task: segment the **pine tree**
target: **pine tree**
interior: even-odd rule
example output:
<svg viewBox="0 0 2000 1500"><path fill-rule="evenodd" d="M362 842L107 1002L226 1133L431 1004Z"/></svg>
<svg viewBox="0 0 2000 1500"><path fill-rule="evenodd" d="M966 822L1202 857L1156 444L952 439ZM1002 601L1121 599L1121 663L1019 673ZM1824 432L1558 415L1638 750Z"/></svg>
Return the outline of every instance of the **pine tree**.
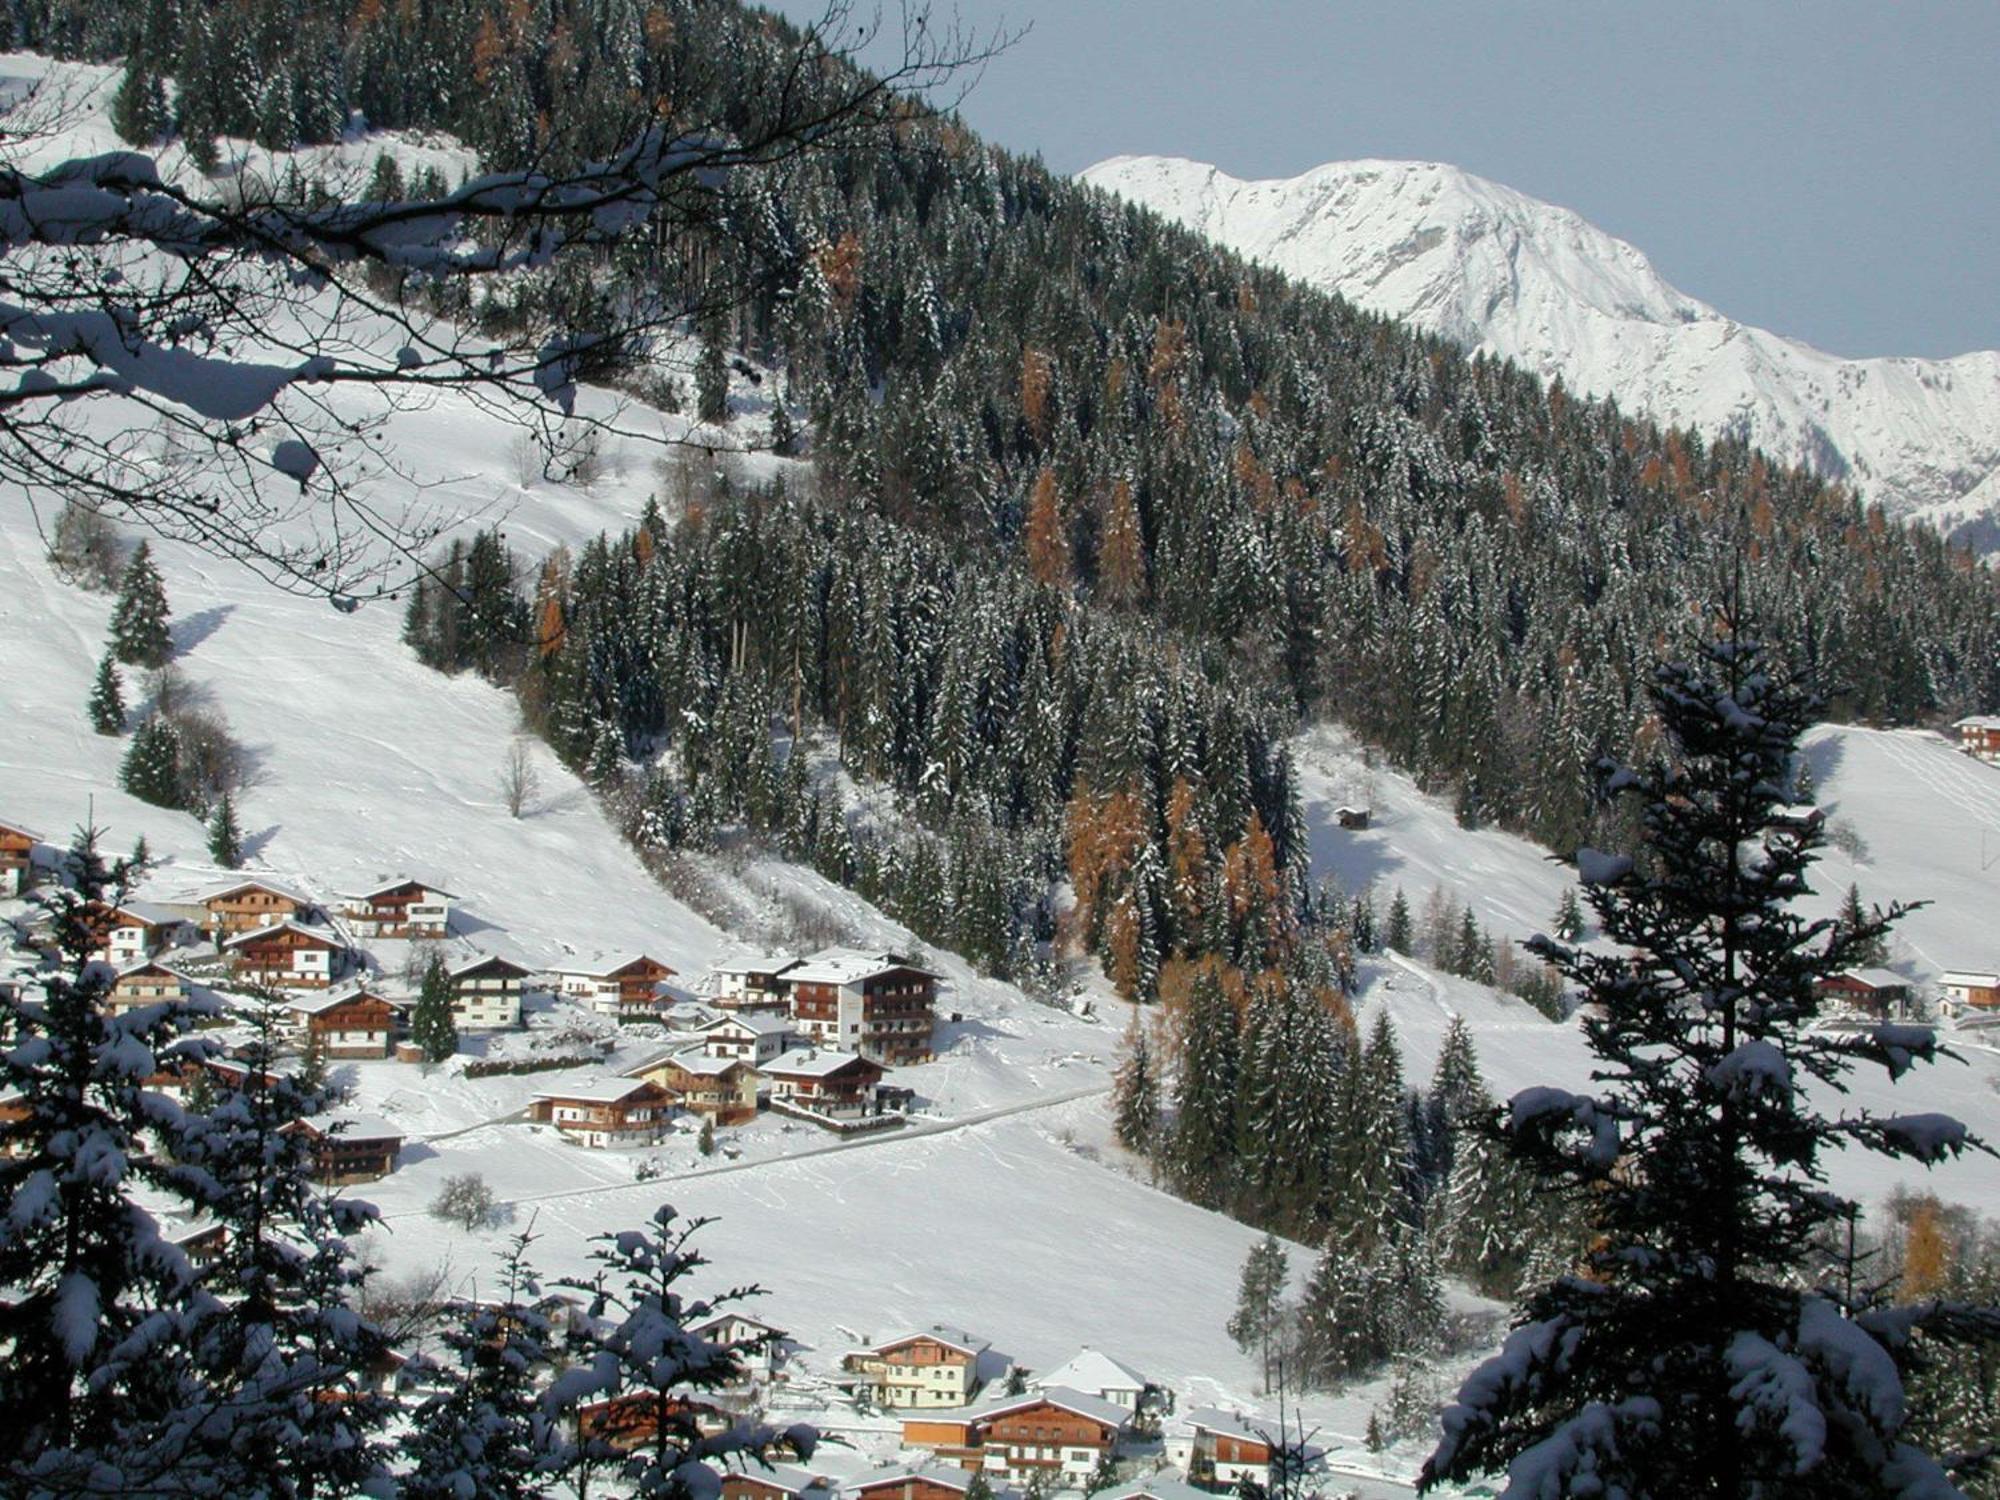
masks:
<svg viewBox="0 0 2000 1500"><path fill-rule="evenodd" d="M1406 955L1412 954L1413 932L1412 915L1404 892L1400 886L1396 889L1386 921L1383 936L1383 946L1388 949Z"/></svg>
<svg viewBox="0 0 2000 1500"><path fill-rule="evenodd" d="M453 986L447 966L441 956L433 954L425 968L417 1000L412 1008L409 1025L411 1040L421 1048L426 1064L442 1062L457 1051L458 1038L454 1017Z"/></svg>
<svg viewBox="0 0 2000 1500"><path fill-rule="evenodd" d="M144 147L154 145L172 126L172 115L163 82L157 72L135 59L130 61L112 101L111 116L113 126L121 139L134 146Z"/></svg>
<svg viewBox="0 0 2000 1500"><path fill-rule="evenodd" d="M241 866L243 855L241 834L235 812L232 793L225 791L217 803L209 821L208 830L208 850L215 863L226 869L236 869Z"/></svg>
<svg viewBox="0 0 2000 1500"><path fill-rule="evenodd" d="M1219 1203L1232 1180L1237 1139L1237 1111L1240 1044L1235 1007L1225 993L1216 967L1210 964L1199 973L1191 987L1186 1011L1170 1151L1170 1168L1178 1190L1193 1201L1210 1207Z"/></svg>
<svg viewBox="0 0 2000 1500"><path fill-rule="evenodd" d="M314 1094L326 1094L328 1089L327 1050L324 1031L308 1026L299 1061L294 1077L299 1088Z"/></svg>
<svg viewBox="0 0 2000 1500"><path fill-rule="evenodd" d="M1541 1175L1588 1190L1598 1237L1586 1259L1592 1280L1562 1278L1527 1298L1523 1323L1465 1385L1423 1474L1424 1485L1507 1469L1515 1486L1741 1497L1953 1493L1942 1470L1908 1441L1901 1373L1912 1356L1912 1329L1944 1335L1973 1317L2000 1334L2000 1314L1935 1304L1889 1314L1795 1280L1816 1242L1854 1211L1823 1185L1821 1155L1837 1143L1928 1163L1956 1155L1971 1143L1962 1126L1937 1114L1830 1118L1817 1112L1803 1083L1833 1084L1860 1062L1899 1075L1938 1050L1929 1030L1889 1024L1839 1039L1814 1030L1817 979L1851 965L1856 949L1897 919L1898 908L1858 930L1796 914L1822 834L1772 825L1812 702L1774 671L1751 623L1731 600L1716 638L1698 640L1691 660L1657 666L1647 690L1665 740L1657 757L1637 769L1607 770L1605 788L1641 804L1649 862L1580 850L1579 869L1611 952L1591 953L1544 939L1535 945L1597 1004L1585 1027L1601 1092L1591 1096L1542 1087L1514 1097L1506 1120L1515 1149Z"/></svg>
<svg viewBox="0 0 2000 1500"><path fill-rule="evenodd" d="M157 714L142 721L134 733L121 765L120 782L125 790L141 800L165 808L182 809L184 804L178 737L171 724Z"/></svg>
<svg viewBox="0 0 2000 1500"><path fill-rule="evenodd" d="M729 373L721 328L713 326L705 326L695 368L697 418L704 423L720 424L729 421Z"/></svg>
<svg viewBox="0 0 2000 1500"><path fill-rule="evenodd" d="M1574 943L1582 937L1585 927L1585 919L1574 885L1565 888L1552 924L1552 931L1558 940L1565 943Z"/></svg>
<svg viewBox="0 0 2000 1500"><path fill-rule="evenodd" d="M1146 1028L1141 1024L1139 1007L1135 1008L1125 1041L1125 1057L1114 1079L1114 1127L1120 1143L1127 1149L1143 1156L1150 1156L1158 1144L1160 1107L1159 1087Z"/></svg>
<svg viewBox="0 0 2000 1500"><path fill-rule="evenodd" d="M1860 935L1854 949L1856 965L1874 967L1884 965L1888 959L1887 943L1874 914L1864 907L1857 884L1850 883L1842 903L1837 920L1843 930Z"/></svg>
<svg viewBox="0 0 2000 1500"><path fill-rule="evenodd" d="M100 662L88 704L88 712L94 729L99 735L116 736L124 731L126 714L121 682L113 656L108 653Z"/></svg>
<svg viewBox="0 0 2000 1500"><path fill-rule="evenodd" d="M169 611L162 579L151 557L149 543L141 542L126 570L111 621L112 653L120 663L155 669L166 666L174 654L168 623Z"/></svg>
<svg viewBox="0 0 2000 1500"><path fill-rule="evenodd" d="M1237 1304L1226 1330L1243 1353L1261 1352L1265 1362L1265 1382L1268 1387L1271 1377L1269 1342L1279 1326L1282 1313L1282 1299L1290 1269L1285 1252L1275 1237L1268 1234L1249 1251L1242 1270Z"/></svg>

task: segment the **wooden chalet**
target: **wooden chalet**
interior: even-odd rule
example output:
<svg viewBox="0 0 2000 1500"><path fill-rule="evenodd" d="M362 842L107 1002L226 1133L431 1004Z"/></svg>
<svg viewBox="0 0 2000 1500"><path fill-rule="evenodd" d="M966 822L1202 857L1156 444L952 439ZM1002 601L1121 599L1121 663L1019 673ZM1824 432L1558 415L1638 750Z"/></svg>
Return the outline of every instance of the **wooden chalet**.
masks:
<svg viewBox="0 0 2000 1500"><path fill-rule="evenodd" d="M369 890L342 893L341 915L357 936L398 939L445 938L449 932L450 903L457 898L450 891L405 877L396 877Z"/></svg>
<svg viewBox="0 0 2000 1500"><path fill-rule="evenodd" d="M386 1058L392 1055L410 1003L390 998L362 984L323 994L289 1000L285 1007L296 1018L307 1040L316 1039L329 1059Z"/></svg>
<svg viewBox="0 0 2000 1500"><path fill-rule="evenodd" d="M1337 826L1343 830L1354 831L1365 831L1371 827L1371 810L1365 807L1341 806L1333 810Z"/></svg>
<svg viewBox="0 0 2000 1500"><path fill-rule="evenodd" d="M883 1474L855 1484L852 1491L858 1500L963 1500L973 1482L974 1473L960 1464L942 1464L934 1463Z"/></svg>
<svg viewBox="0 0 2000 1500"><path fill-rule="evenodd" d="M226 1224L212 1223L183 1229L168 1236L169 1240L181 1250L191 1263L197 1266L207 1265L225 1250L229 1242L229 1232Z"/></svg>
<svg viewBox="0 0 2000 1500"><path fill-rule="evenodd" d="M270 882L250 880L212 889L201 896L198 904L207 912L210 935L219 943L234 935L286 922L299 923L311 917L315 909L313 903L301 894Z"/></svg>
<svg viewBox="0 0 2000 1500"><path fill-rule="evenodd" d="M609 1078L601 1081L576 1084L535 1094L529 1110L530 1120L552 1124L569 1139L592 1148L642 1146L657 1143L673 1111L676 1099L659 1085L645 1079Z"/></svg>
<svg viewBox="0 0 2000 1500"><path fill-rule="evenodd" d="M1133 1414L1096 1396L1055 1386L1018 1395L993 1399L954 1415L914 1414L903 1419L903 1446L928 1449L944 1460L1017 1481L1040 1481L1049 1489L1079 1488L1108 1456L1116 1455Z"/></svg>
<svg viewBox="0 0 2000 1500"><path fill-rule="evenodd" d="M392 1173L406 1136L391 1123L374 1116L324 1114L300 1119L295 1126L311 1140L314 1162L314 1176L322 1183L334 1185L376 1180Z"/></svg>
<svg viewBox="0 0 2000 1500"><path fill-rule="evenodd" d="M832 1500L836 1492L834 1482L827 1477L788 1465L782 1464L723 1473L721 1500Z"/></svg>
<svg viewBox="0 0 2000 1500"><path fill-rule="evenodd" d="M1965 752L1987 761L2000 761L2000 716L1976 715L1960 719L1953 726L1958 747Z"/></svg>
<svg viewBox="0 0 2000 1500"><path fill-rule="evenodd" d="M347 959L346 945L326 930L306 927L288 919L271 925L245 930L226 940L222 946L240 978L279 987L320 989L328 987L343 972Z"/></svg>
<svg viewBox="0 0 2000 1500"><path fill-rule="evenodd" d="M879 1088L884 1070L875 1062L851 1053L808 1049L783 1053L757 1069L768 1086L772 1107L827 1122L852 1122L881 1114Z"/></svg>
<svg viewBox="0 0 2000 1500"><path fill-rule="evenodd" d="M0 822L0 896L16 896L22 894L31 883L35 848L43 842L37 834L21 825Z"/></svg>
<svg viewBox="0 0 2000 1500"><path fill-rule="evenodd" d="M898 1335L868 1348L850 1351L842 1357L842 1369L849 1378L845 1383L868 1392L877 1405L901 1409L964 1407L982 1385L991 1344L959 1329L937 1324L928 1329Z"/></svg>
<svg viewBox="0 0 2000 1500"><path fill-rule="evenodd" d="M800 960L790 955L754 955L713 966L708 973L714 989L713 1001L720 1008L736 1011L771 1009L789 1010L789 989L783 978L787 971L797 966Z"/></svg>
<svg viewBox="0 0 2000 1500"><path fill-rule="evenodd" d="M657 1440L663 1420L671 1433L692 1432L707 1437L728 1431L734 1420L718 1406L682 1395L661 1396L640 1390L579 1406L575 1415L579 1442L604 1444L617 1451L629 1453L646 1447Z"/></svg>
<svg viewBox="0 0 2000 1500"><path fill-rule="evenodd" d="M814 954L780 976L788 988L795 1027L808 1041L852 1051L888 1067L918 1064L932 1059L937 976L898 954L832 947Z"/></svg>
<svg viewBox="0 0 2000 1500"><path fill-rule="evenodd" d="M2000 1015L2000 972L1986 971L1947 971L1940 976L1939 985L1944 997L1944 1008L1949 1014Z"/></svg>
<svg viewBox="0 0 2000 1500"><path fill-rule="evenodd" d="M645 1013L654 1008L655 987L678 972L670 966L645 954L629 954L596 960L586 965L554 968L550 972L551 987L560 995L583 1001L598 1013L617 1017L630 1009Z"/></svg>
<svg viewBox="0 0 2000 1500"><path fill-rule="evenodd" d="M1822 1002L1878 1018L1902 1018L1910 1014L1912 986L1909 980L1896 972L1879 968L1863 968L1845 971L1816 981L1815 991Z"/></svg>
<svg viewBox="0 0 2000 1500"><path fill-rule="evenodd" d="M118 1015L138 1007L176 1001L184 1002L190 997L191 986L186 976L156 959L144 958L120 968L102 1003L102 1008L107 1014Z"/></svg>
<svg viewBox="0 0 2000 1500"><path fill-rule="evenodd" d="M489 1031L515 1028L520 1025L523 987L534 971L498 955L482 954L466 959L448 969L453 995L454 1024L462 1031Z"/></svg>
<svg viewBox="0 0 2000 1500"><path fill-rule="evenodd" d="M173 908L150 902L133 900L117 906L99 902L87 905L80 917L89 928L96 943L92 956L117 965L129 964L179 945L193 934L195 925Z"/></svg>
<svg viewBox="0 0 2000 1500"><path fill-rule="evenodd" d="M1246 1480L1262 1488L1269 1485L1275 1447L1269 1426L1217 1408L1202 1407L1186 1413L1166 1435L1164 1447L1169 1462L1182 1470L1184 1477L1195 1486L1233 1489Z"/></svg>
<svg viewBox="0 0 2000 1500"><path fill-rule="evenodd" d="M1184 1481L1163 1473L1155 1473L1136 1481L1098 1492L1092 1500L1213 1500L1213 1493L1198 1488Z"/></svg>
<svg viewBox="0 0 2000 1500"><path fill-rule="evenodd" d="M692 1112L713 1118L718 1125L739 1125L755 1118L758 1105L758 1074L750 1064L739 1059L712 1057L696 1049L660 1057L633 1070L628 1076L653 1083L674 1097L680 1106Z"/></svg>

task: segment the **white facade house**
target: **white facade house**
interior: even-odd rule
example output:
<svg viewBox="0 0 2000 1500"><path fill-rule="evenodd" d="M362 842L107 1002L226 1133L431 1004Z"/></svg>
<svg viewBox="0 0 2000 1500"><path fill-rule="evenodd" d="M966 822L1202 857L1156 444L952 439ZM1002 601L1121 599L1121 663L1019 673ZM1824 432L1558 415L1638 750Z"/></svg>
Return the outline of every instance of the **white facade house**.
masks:
<svg viewBox="0 0 2000 1500"><path fill-rule="evenodd" d="M653 1012L660 1007L657 987L676 973L672 967L645 954L619 954L548 970L549 987L561 996L584 1003L596 1013L612 1017Z"/></svg>
<svg viewBox="0 0 2000 1500"><path fill-rule="evenodd" d="M343 918L357 936L396 938L442 938L448 935L453 892L407 876L396 876L365 890L341 893Z"/></svg>
<svg viewBox="0 0 2000 1500"><path fill-rule="evenodd" d="M522 989L532 971L498 955L477 955L448 967L453 993L453 1019L458 1030L489 1031L517 1028L520 1024Z"/></svg>
<svg viewBox="0 0 2000 1500"><path fill-rule="evenodd" d="M866 1349L851 1351L842 1358L843 1369L882 1406L897 1409L936 1409L964 1407L977 1392L986 1372L981 1366L991 1348L990 1342L946 1325L935 1325L923 1331L900 1334Z"/></svg>
<svg viewBox="0 0 2000 1500"><path fill-rule="evenodd" d="M1957 971L1941 973L1938 983L1942 994L1941 1010L1948 1016L1989 1014L2000 1015L2000 971Z"/></svg>
<svg viewBox="0 0 2000 1500"><path fill-rule="evenodd" d="M1276 1426L1216 1408L1204 1407L1191 1410L1166 1432L1164 1444L1165 1457L1191 1482L1231 1490L1246 1479L1259 1486L1269 1487Z"/></svg>
<svg viewBox="0 0 2000 1500"><path fill-rule="evenodd" d="M775 1377L784 1357L783 1347L788 1337L783 1329L737 1311L726 1311L689 1327L688 1332L733 1351L747 1376L754 1380L769 1380Z"/></svg>
<svg viewBox="0 0 2000 1500"><path fill-rule="evenodd" d="M1137 1413L1155 1386L1142 1375L1107 1355L1085 1345L1073 1359L1032 1382L1039 1389L1061 1387L1092 1395L1132 1413Z"/></svg>
<svg viewBox="0 0 2000 1500"><path fill-rule="evenodd" d="M712 1057L745 1060L754 1066L773 1060L799 1040L788 1018L777 1014L753 1011L721 1016L701 1028L703 1051Z"/></svg>
<svg viewBox="0 0 2000 1500"><path fill-rule="evenodd" d="M796 956L788 954L769 954L743 957L712 966L708 974L715 996L724 1008L735 1009L785 1006L788 992L783 979L785 973L800 962Z"/></svg>
<svg viewBox="0 0 2000 1500"><path fill-rule="evenodd" d="M107 920L104 944L98 955L116 966L128 965L184 943L196 933L195 925L176 910L153 902L134 900L112 909Z"/></svg>

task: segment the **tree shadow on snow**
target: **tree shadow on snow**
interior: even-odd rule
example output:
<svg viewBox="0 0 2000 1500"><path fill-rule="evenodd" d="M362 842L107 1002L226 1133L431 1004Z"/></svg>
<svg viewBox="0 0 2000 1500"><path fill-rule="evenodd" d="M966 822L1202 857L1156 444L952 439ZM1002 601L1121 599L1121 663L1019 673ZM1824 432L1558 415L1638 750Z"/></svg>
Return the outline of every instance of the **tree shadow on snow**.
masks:
<svg viewBox="0 0 2000 1500"><path fill-rule="evenodd" d="M244 838L241 845L242 858L244 862L261 857L262 853L283 826L274 824Z"/></svg>
<svg viewBox="0 0 2000 1500"><path fill-rule="evenodd" d="M169 628L175 655L179 657L189 654L213 635L237 608L232 604L225 604L193 613L173 622Z"/></svg>

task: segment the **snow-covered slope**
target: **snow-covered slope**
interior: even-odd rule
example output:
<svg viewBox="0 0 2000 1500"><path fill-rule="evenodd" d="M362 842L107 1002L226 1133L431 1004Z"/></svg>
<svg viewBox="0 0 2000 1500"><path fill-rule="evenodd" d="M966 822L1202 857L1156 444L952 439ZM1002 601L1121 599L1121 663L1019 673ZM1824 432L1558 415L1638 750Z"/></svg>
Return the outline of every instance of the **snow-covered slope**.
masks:
<svg viewBox="0 0 2000 1500"><path fill-rule="evenodd" d="M1081 178L1162 213L1249 257L1433 332L1669 423L1744 434L1770 452L1850 481L1897 513L1924 512L1946 529L2000 508L2000 352L1975 352L1951 359L1843 359L1733 319L1668 285L1639 250L1564 210L1444 164L1369 160L1330 163L1288 180L1240 181L1208 165L1177 158L1125 155L1089 167Z"/></svg>

